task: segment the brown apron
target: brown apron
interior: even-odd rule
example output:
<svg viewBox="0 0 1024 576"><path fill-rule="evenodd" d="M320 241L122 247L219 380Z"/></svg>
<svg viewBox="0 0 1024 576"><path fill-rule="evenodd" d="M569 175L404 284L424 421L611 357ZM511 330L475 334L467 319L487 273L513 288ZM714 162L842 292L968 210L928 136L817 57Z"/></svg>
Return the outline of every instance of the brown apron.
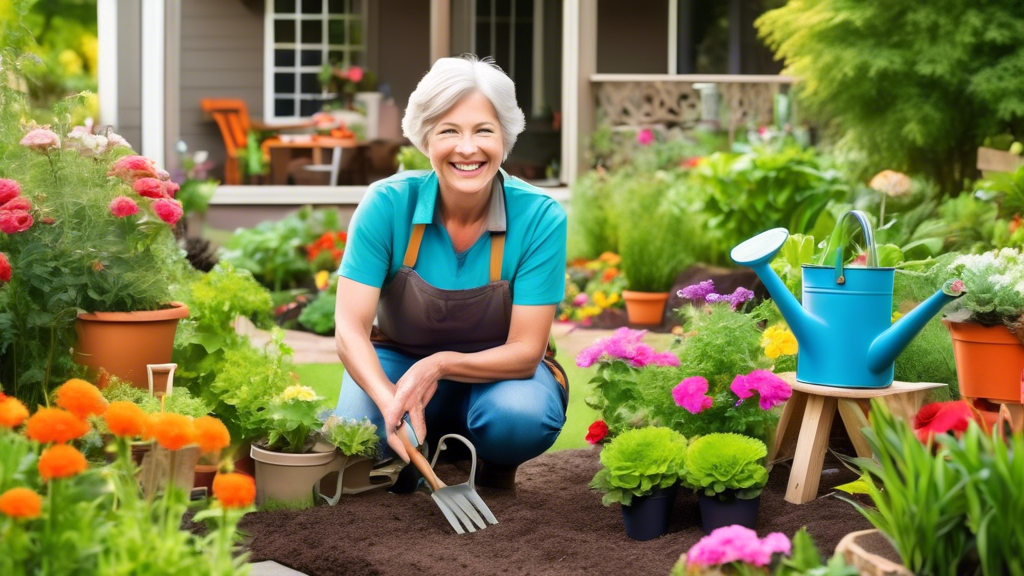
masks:
<svg viewBox="0 0 1024 576"><path fill-rule="evenodd" d="M500 279L505 237L505 232L491 232L490 279L488 284L476 288L457 290L440 289L429 284L414 270L426 224L415 224L404 257L402 266L391 281L382 288L377 313L378 325L371 334L371 341L395 348L416 356L425 356L442 351L473 353L503 345L507 342L512 312L512 300L509 281ZM554 352L549 341L549 347L543 361L568 394L568 382L564 371L554 359Z"/></svg>

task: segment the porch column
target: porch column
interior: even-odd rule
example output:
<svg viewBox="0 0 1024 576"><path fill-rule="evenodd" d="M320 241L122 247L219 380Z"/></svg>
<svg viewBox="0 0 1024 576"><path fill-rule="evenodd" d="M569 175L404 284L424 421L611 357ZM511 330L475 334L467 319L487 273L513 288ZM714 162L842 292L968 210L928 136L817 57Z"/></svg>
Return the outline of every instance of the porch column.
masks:
<svg viewBox="0 0 1024 576"><path fill-rule="evenodd" d="M431 64L442 58L450 56L451 48L451 0L430 0L430 60Z"/></svg>
<svg viewBox="0 0 1024 576"><path fill-rule="evenodd" d="M142 0L141 7L142 68L141 73L141 154L156 161L157 166L165 166L164 150L165 98L165 27L166 13L165 0Z"/></svg>
<svg viewBox="0 0 1024 576"><path fill-rule="evenodd" d="M583 149L594 128L596 108L595 97L590 78L596 72L597 48L597 2L590 0L565 0L563 6L563 65L561 133L562 143L560 170L560 179L564 184L571 185L585 168L584 163Z"/></svg>
<svg viewBox="0 0 1024 576"><path fill-rule="evenodd" d="M99 117L96 122L97 126L108 125L118 130L118 58L117 20L118 14L117 0L98 0L97 4L98 68L98 83Z"/></svg>

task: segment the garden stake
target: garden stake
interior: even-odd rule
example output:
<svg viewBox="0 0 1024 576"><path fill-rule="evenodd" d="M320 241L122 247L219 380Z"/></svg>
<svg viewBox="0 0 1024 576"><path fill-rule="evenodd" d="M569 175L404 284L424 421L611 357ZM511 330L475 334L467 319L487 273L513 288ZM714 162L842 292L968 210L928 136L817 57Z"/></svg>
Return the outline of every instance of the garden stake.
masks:
<svg viewBox="0 0 1024 576"><path fill-rule="evenodd" d="M497 524L498 521L475 490L476 455L474 446L466 439L459 435L449 434L441 438L432 463L428 463L425 457L413 447L405 431L401 426L397 431L411 461L422 474L431 488L431 495L450 524L458 534L485 529L488 524ZM454 486L448 486L439 479L434 472L432 466L436 463L437 455L445 446L444 441L449 438L457 439L468 445L472 459L471 473L467 482ZM410 426L406 420L405 425Z"/></svg>

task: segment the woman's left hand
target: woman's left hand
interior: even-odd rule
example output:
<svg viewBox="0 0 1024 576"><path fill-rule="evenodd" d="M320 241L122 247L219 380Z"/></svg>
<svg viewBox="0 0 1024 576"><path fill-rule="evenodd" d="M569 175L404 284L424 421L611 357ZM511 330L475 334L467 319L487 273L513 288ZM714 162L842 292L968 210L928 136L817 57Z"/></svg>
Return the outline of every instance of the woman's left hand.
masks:
<svg viewBox="0 0 1024 576"><path fill-rule="evenodd" d="M382 414L386 424L392 431L400 426L405 413L409 413L409 418L419 443L424 442L426 435L425 408L436 391L441 374L441 369L438 355L431 355L418 361L409 368L396 384L395 397L388 414Z"/></svg>

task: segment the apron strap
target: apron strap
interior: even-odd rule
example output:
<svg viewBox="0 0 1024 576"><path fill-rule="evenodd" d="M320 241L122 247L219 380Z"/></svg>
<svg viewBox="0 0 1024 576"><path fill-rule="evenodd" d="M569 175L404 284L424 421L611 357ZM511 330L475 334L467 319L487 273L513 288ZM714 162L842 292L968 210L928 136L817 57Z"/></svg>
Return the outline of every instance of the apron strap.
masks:
<svg viewBox="0 0 1024 576"><path fill-rule="evenodd" d="M413 269L418 258L418 254L426 224L414 224L407 248L404 256L403 265Z"/></svg>
<svg viewBox="0 0 1024 576"><path fill-rule="evenodd" d="M505 232L491 232L491 239L490 268L490 282L496 282L500 280L501 276L505 238Z"/></svg>

